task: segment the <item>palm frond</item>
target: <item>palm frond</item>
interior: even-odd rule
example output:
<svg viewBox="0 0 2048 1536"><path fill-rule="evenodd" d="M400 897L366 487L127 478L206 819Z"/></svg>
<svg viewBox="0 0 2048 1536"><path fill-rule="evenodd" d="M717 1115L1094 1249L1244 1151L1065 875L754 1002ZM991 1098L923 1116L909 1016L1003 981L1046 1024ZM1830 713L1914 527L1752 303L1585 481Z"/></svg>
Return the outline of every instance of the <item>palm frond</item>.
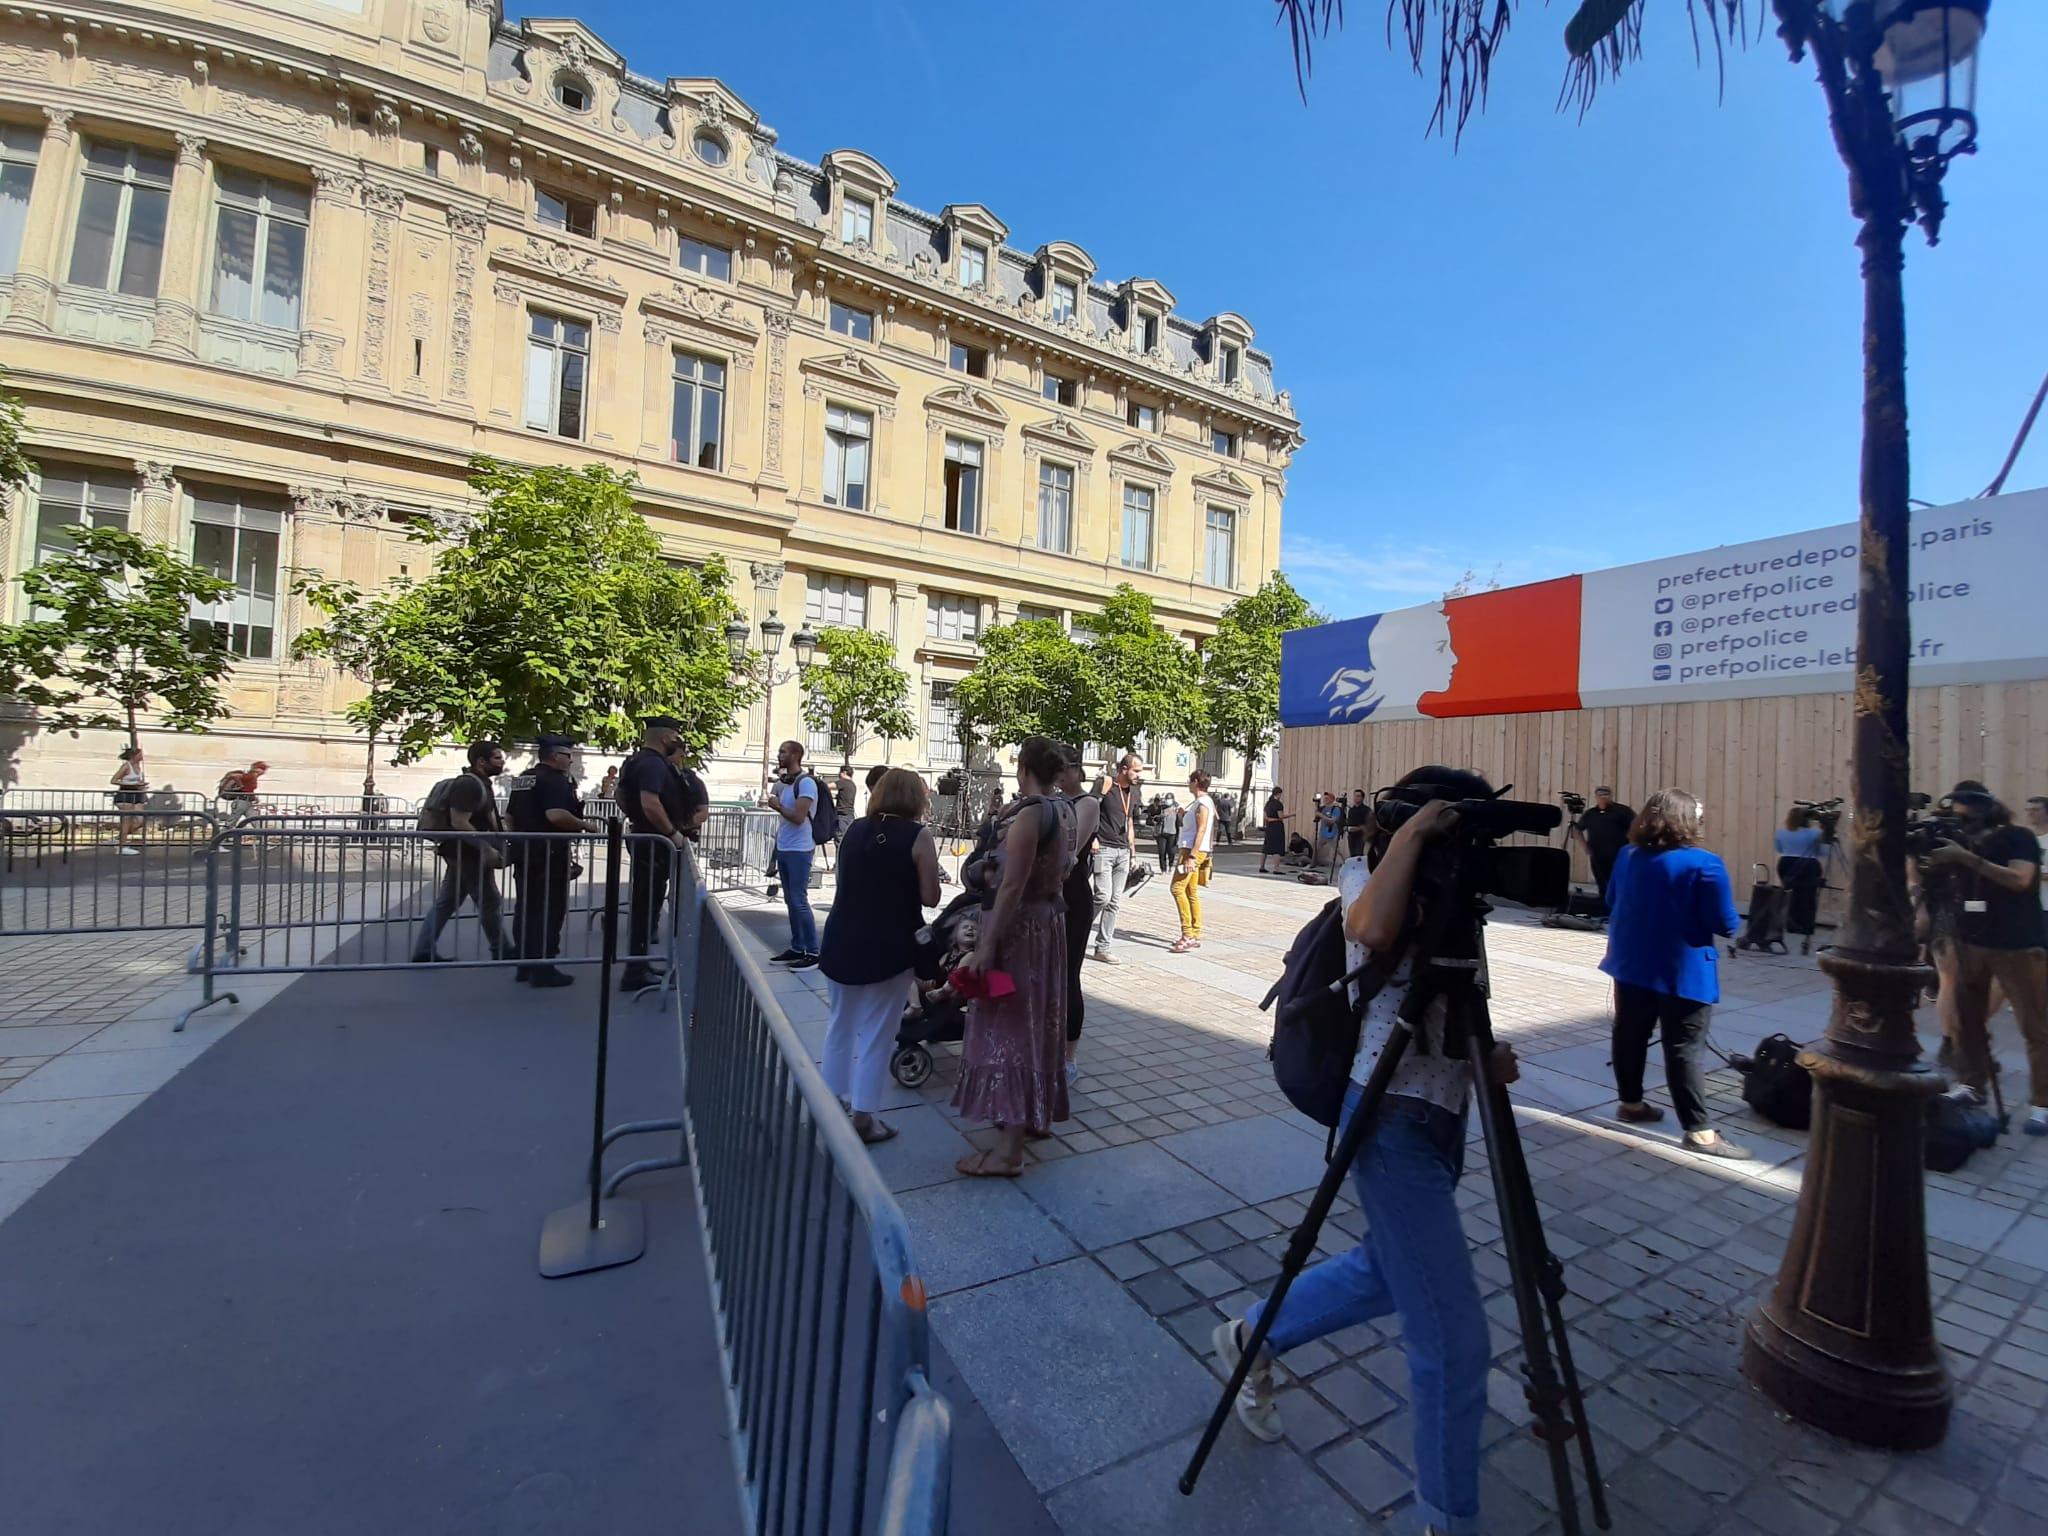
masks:
<svg viewBox="0 0 2048 1536"><path fill-rule="evenodd" d="M1474 110L1485 107L1493 64L1521 0L1388 0L1386 31L1388 47L1395 47L1396 24L1416 75L1425 77L1425 60L1433 51L1438 91L1428 130L1460 138ZM1559 99L1560 109L1571 103L1583 117L1599 87L1641 57L1643 14L1650 0L1580 0L1564 30L1568 61ZM1727 45L1746 46L1750 38L1747 16L1755 11L1758 37L1774 4L1782 11L1788 0L1682 0L1691 30L1696 62L1703 63L1701 24L1712 41L1719 80ZM1305 101L1315 43L1344 24L1344 0L1276 0L1276 22L1289 32L1298 85Z"/></svg>

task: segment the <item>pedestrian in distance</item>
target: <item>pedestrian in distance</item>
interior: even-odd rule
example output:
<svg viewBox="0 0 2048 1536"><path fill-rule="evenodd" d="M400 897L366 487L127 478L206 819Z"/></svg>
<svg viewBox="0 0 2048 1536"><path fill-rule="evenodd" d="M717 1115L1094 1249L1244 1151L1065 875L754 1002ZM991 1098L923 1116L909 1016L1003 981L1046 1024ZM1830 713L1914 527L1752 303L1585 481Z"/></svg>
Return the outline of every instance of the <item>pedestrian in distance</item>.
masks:
<svg viewBox="0 0 2048 1536"><path fill-rule="evenodd" d="M790 739L781 744L777 757L778 776L771 788L770 806L782 817L777 829L776 868L790 928L789 946L772 960L793 970L810 969L818 964L819 938L809 896L811 869L817 851L812 819L822 793L817 782L804 768L804 746Z"/></svg>
<svg viewBox="0 0 2048 1536"><path fill-rule="evenodd" d="M1105 964L1119 964L1113 950L1123 895L1133 861L1134 810L1141 802L1145 765L1136 752L1125 751L1102 778L1097 794L1098 823L1094 848L1088 860L1094 909L1094 959Z"/></svg>
<svg viewBox="0 0 2048 1536"><path fill-rule="evenodd" d="M1196 769L1189 777L1191 801L1182 819L1171 889L1181 926L1181 937L1171 948L1171 953L1184 953L1201 948L1203 921L1200 891L1210 880L1217 816L1214 804L1208 793L1210 777L1204 770Z"/></svg>
<svg viewBox="0 0 2048 1536"><path fill-rule="evenodd" d="M113 804L123 812L118 829L118 853L123 856L139 856L142 851L138 845L145 818L128 813L142 809L148 802L148 783L144 765L144 750L138 745L130 745L119 752L119 764L109 780L114 787Z"/></svg>
<svg viewBox="0 0 2048 1536"><path fill-rule="evenodd" d="M574 976L547 962L557 957L576 863L577 844L562 840L561 834L588 835L603 834L604 823L581 816L581 801L573 776L575 748L569 737L540 736L529 781L509 795L506 810L513 834L511 865L517 896L515 919L519 958L525 963L514 971L514 981L551 989L573 984Z"/></svg>
<svg viewBox="0 0 2048 1536"><path fill-rule="evenodd" d="M887 1062L913 986L916 935L928 909L940 901L938 849L926 825L930 797L922 778L906 768L887 769L869 799L866 815L847 824L842 841L835 899L827 914L818 964L826 979L830 1010L822 1052L822 1073L829 1088L848 1106L854 1131L868 1144L887 1141L898 1133L878 1117L886 1091Z"/></svg>
<svg viewBox="0 0 2048 1536"><path fill-rule="evenodd" d="M1100 831L1102 800L1084 790L1084 765L1080 751L1070 744L1059 744L1062 765L1057 785L1058 793L1072 806L1076 824L1077 856L1062 885L1062 898L1065 908L1065 964L1067 980L1067 1007L1065 1023L1065 1068L1070 1084L1074 1078L1076 1053L1086 1018L1082 974L1094 921L1094 891L1091 863Z"/></svg>
<svg viewBox="0 0 2048 1536"><path fill-rule="evenodd" d="M963 968L985 994L971 999L953 1103L966 1118L993 1122L996 1144L961 1157L955 1167L963 1176L1013 1178L1022 1174L1025 1136L1046 1136L1054 1122L1068 1118L1068 1090L1064 1060L1067 991L1065 927L1059 892L1079 850L1073 805L1054 792L1063 765L1058 745L1044 736L1029 736L1019 745L1016 772L1019 797L999 813L993 828L992 905L981 919L974 954Z"/></svg>
<svg viewBox="0 0 2048 1536"><path fill-rule="evenodd" d="M680 721L666 715L644 719L641 744L621 768L615 789L615 802L633 834L628 849L631 866L627 959L621 973L621 990L637 991L654 984L658 978L654 965L660 914L669 889L674 861L679 850L708 815L708 799L698 784L696 797L672 763L681 743Z"/></svg>
<svg viewBox="0 0 2048 1536"><path fill-rule="evenodd" d="M414 964L446 960L438 952L439 934L466 901L475 901L484 945L495 959L510 955L514 948L505 931L497 872L504 864L503 827L492 783L505 769L505 753L497 743L481 739L467 746L465 772L435 784L424 801L418 824L421 830L448 834L437 839L434 852L445 864L438 891L415 936L411 956Z"/></svg>
<svg viewBox="0 0 2048 1536"><path fill-rule="evenodd" d="M239 825L254 813L260 781L269 768L268 763L257 759L246 769L232 769L225 773L217 783L216 794L228 813L228 826Z"/></svg>
<svg viewBox="0 0 2048 1536"><path fill-rule="evenodd" d="M607 767L598 787L597 798L606 801L613 801L621 769L617 764Z"/></svg>
<svg viewBox="0 0 2048 1536"><path fill-rule="evenodd" d="M1348 852L1349 857L1356 858L1364 856L1372 812L1362 789L1353 789L1350 804L1345 809L1345 822Z"/></svg>
<svg viewBox="0 0 2048 1536"><path fill-rule="evenodd" d="M1608 876L1609 917L1607 952L1600 968L1614 979L1612 1057L1619 1101L1618 1118L1636 1124L1662 1120L1663 1109L1645 1102L1643 1080L1650 1034L1661 1028L1668 1087L1688 1151L1723 1159L1744 1160L1752 1154L1713 1129L1709 1122L1702 1058L1714 1003L1719 1002L1717 938L1734 934L1738 922L1729 876L1721 857L1699 846L1705 813L1698 799L1683 789L1665 788L1652 794L1635 820Z"/></svg>
<svg viewBox="0 0 2048 1536"><path fill-rule="evenodd" d="M1277 785L1269 790L1262 812L1262 850L1259 873L1284 874L1281 863L1287 852L1286 812L1282 792Z"/></svg>
<svg viewBox="0 0 2048 1536"><path fill-rule="evenodd" d="M1356 1246L1302 1271L1289 1290L1233 1407L1240 1424L1268 1445L1284 1438L1274 1362L1313 1339L1398 1314L1410 1381L1416 1524L1431 1532L1467 1535L1480 1529L1480 1442L1493 1351L1455 1192L1463 1169L1471 1072L1467 1059L1445 1051L1439 1010L1414 1023L1418 1043L1398 1061L1350 1174L1367 1227ZM1456 825L1455 800L1492 797L1491 787L1478 774L1429 765L1406 775L1400 783L1431 785L1433 794L1391 837L1374 823L1375 861L1347 861L1339 876L1348 964L1360 968L1372 957L1392 973L1366 1003L1342 1117L1351 1119L1409 996L1412 966L1401 941L1414 925L1414 881L1426 847ZM1246 1342L1267 1308L1261 1301L1240 1320L1224 1320L1211 1341L1226 1377L1235 1371ZM1502 1043L1489 1063L1492 1080L1509 1085L1519 1074L1513 1051Z"/></svg>
<svg viewBox="0 0 2048 1536"><path fill-rule="evenodd" d="M1155 841L1160 873L1170 873L1175 865L1182 813L1176 801L1170 794L1162 800Z"/></svg>
<svg viewBox="0 0 2048 1536"><path fill-rule="evenodd" d="M1788 813L1783 827L1774 834L1774 850L1777 856L1777 873L1788 894L1786 932L1805 936L1809 945L1816 926L1819 893L1823 883L1823 835L1820 827L1813 825L1807 813L1796 808Z"/></svg>
<svg viewBox="0 0 2048 1536"><path fill-rule="evenodd" d="M1611 911L1609 888L1612 870L1623 847L1627 845L1636 814L1632 808L1615 800L1610 786L1601 785L1595 787L1593 803L1583 811L1573 826L1586 845L1589 862L1602 906Z"/></svg>

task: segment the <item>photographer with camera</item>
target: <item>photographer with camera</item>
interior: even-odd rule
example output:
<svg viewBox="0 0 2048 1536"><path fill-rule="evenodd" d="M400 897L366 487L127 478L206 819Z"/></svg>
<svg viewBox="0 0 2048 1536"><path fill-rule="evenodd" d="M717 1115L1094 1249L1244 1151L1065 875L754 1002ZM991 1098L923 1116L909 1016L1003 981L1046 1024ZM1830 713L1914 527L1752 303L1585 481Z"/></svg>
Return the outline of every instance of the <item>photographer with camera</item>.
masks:
<svg viewBox="0 0 2048 1536"><path fill-rule="evenodd" d="M1636 814L1630 807L1615 800L1610 786L1596 786L1593 805L1580 812L1572 826L1584 842L1602 906L1611 911L1609 891L1612 872L1622 848L1627 844L1629 831Z"/></svg>
<svg viewBox="0 0 2048 1536"><path fill-rule="evenodd" d="M1479 1445L1492 1343L1454 1193L1463 1167L1471 1073L1467 1059L1446 1042L1441 997L1416 1025L1415 1047L1399 1057L1350 1173L1369 1228L1353 1249L1303 1270L1295 1279L1233 1406L1238 1419L1255 1438L1272 1444L1284 1435L1275 1398L1273 1360L1309 1340L1398 1312L1412 1381L1417 1509L1431 1532L1475 1531L1479 1512ZM1339 878L1347 961L1354 970L1372 961L1393 971L1365 1007L1343 1112L1346 1122L1357 1113L1363 1089L1398 1026L1415 977L1409 941L1419 922L1417 873L1431 844L1458 826L1452 802L1492 798L1491 786L1476 773L1430 765L1411 772L1397 786L1424 800L1390 836L1375 816L1370 864L1345 863ZM1261 1302L1242 1320L1221 1323L1212 1340L1226 1373L1233 1371L1265 1308ZM1511 1084L1519 1072L1511 1048L1500 1044L1491 1057L1494 1080Z"/></svg>
<svg viewBox="0 0 2048 1536"><path fill-rule="evenodd" d="M1953 1051L1957 1079L1981 1104L1989 1087L1992 1063L1988 1025L1994 982L2009 1000L2028 1053L2032 1107L2024 1128L2030 1136L2048 1135L2048 945L2040 896L2042 852L2035 833L2013 825L2008 809L1975 780L1960 782L1942 807L1952 814L1918 824L1912 841L1931 918L1932 945L1943 990L1943 1021Z"/></svg>
<svg viewBox="0 0 2048 1536"><path fill-rule="evenodd" d="M1812 806L1797 802L1787 815L1783 826L1774 836L1778 878L1789 893L1785 932L1810 938L1816 926L1819 893L1824 879L1822 858L1826 840L1824 826L1817 823Z"/></svg>
<svg viewBox="0 0 2048 1536"><path fill-rule="evenodd" d="M1600 968L1615 979L1612 1057L1619 1101L1618 1118L1635 1124L1661 1120L1664 1111L1644 1101L1643 1077L1650 1035L1661 1026L1668 1087L1688 1151L1735 1161L1752 1154L1709 1126L1701 1057L1714 1003L1719 1001L1716 937L1734 934L1738 922L1727 868L1719 856L1699 846L1704 814L1699 800L1684 789L1665 788L1650 795L1611 871L1609 946Z"/></svg>

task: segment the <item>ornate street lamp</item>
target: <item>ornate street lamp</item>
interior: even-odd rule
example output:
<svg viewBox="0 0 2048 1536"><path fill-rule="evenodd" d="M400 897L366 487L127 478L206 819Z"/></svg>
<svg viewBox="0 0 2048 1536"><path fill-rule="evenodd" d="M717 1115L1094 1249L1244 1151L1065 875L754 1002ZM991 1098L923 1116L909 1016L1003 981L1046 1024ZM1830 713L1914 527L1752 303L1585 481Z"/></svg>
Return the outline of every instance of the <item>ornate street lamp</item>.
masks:
<svg viewBox="0 0 2048 1536"><path fill-rule="evenodd" d="M1944 1081L1921 1064L1912 1014L1929 973L1919 960L1906 881L1909 486L1904 383L1903 241L1916 221L1934 242L1946 208L1940 182L1951 159L1975 148L1974 70L1990 0L1773 0L1793 56L1813 55L1849 180L1865 280L1865 354L1850 890L1840 941L1819 960L1837 990L1825 1041L1799 1058L1814 1077L1813 1128L1795 1223L1773 1291L1751 1319L1745 1338L1744 1371L1784 1411L1833 1433L1891 1449L1932 1446L1946 1431L1952 1393L1933 1328L1925 1249L1923 1170L1924 1110Z"/></svg>
<svg viewBox="0 0 2048 1536"><path fill-rule="evenodd" d="M806 623L793 637L795 667L777 668L775 659L781 654L788 625L772 610L760 623L760 652L749 652L750 627L741 619L734 619L723 628L734 675L754 678L763 688L764 722L764 780L773 776L775 760L772 699L778 685L794 679L813 662L818 637Z"/></svg>

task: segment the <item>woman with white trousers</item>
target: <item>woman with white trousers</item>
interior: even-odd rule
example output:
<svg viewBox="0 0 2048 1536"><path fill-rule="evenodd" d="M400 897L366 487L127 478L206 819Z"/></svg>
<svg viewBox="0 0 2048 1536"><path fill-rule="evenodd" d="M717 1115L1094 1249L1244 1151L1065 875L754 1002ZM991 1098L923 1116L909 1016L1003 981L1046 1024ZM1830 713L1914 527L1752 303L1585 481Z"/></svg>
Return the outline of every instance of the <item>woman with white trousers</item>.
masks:
<svg viewBox="0 0 2048 1536"><path fill-rule="evenodd" d="M855 1132L870 1145L891 1139L898 1133L878 1118L894 1038L912 988L915 935L924 922L925 909L940 904L939 862L935 844L923 821L930 803L924 780L908 769L891 768L871 790L866 815L850 823L840 846L834 898L825 924L818 967L827 980L830 1007L821 1068L828 1086L848 1106Z"/></svg>

